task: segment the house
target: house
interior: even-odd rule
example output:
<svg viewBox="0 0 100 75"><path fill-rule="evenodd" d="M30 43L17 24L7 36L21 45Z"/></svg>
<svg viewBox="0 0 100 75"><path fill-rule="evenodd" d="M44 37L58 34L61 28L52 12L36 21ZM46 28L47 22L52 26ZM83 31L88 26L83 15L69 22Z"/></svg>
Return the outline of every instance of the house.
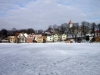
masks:
<svg viewBox="0 0 100 75"><path fill-rule="evenodd" d="M27 38L28 34L26 33L21 33L16 37L18 38L18 42L21 43L26 43L27 42Z"/></svg>
<svg viewBox="0 0 100 75"><path fill-rule="evenodd" d="M85 35L87 36L85 37L89 37L89 41L90 40L93 38L94 34L89 34L91 33Z"/></svg>
<svg viewBox="0 0 100 75"><path fill-rule="evenodd" d="M60 35L58 35L58 41L61 42L62 40L62 36Z"/></svg>
<svg viewBox="0 0 100 75"><path fill-rule="evenodd" d="M99 37L100 39L100 31L98 30L96 30L95 33L95 37Z"/></svg>
<svg viewBox="0 0 100 75"><path fill-rule="evenodd" d="M67 39L67 35L66 34L62 34L61 39L63 41Z"/></svg>
<svg viewBox="0 0 100 75"><path fill-rule="evenodd" d="M54 34L53 37L54 42L57 42L59 38L59 35L58 34Z"/></svg>
<svg viewBox="0 0 100 75"><path fill-rule="evenodd" d="M15 32L14 34L15 38L15 42L18 43L19 39L18 41L18 35L21 33Z"/></svg>
<svg viewBox="0 0 100 75"><path fill-rule="evenodd" d="M66 39L65 43L66 41L66 43L70 43L70 39Z"/></svg>
<svg viewBox="0 0 100 75"><path fill-rule="evenodd" d="M28 34L27 39L26 38L27 43L33 43L34 35L32 34Z"/></svg>
<svg viewBox="0 0 100 75"><path fill-rule="evenodd" d="M9 40L5 39L1 40L1 43L9 43Z"/></svg>
<svg viewBox="0 0 100 75"><path fill-rule="evenodd" d="M54 35L47 35L46 43L47 42L53 42L54 41L53 36Z"/></svg>
<svg viewBox="0 0 100 75"><path fill-rule="evenodd" d="M33 40L34 42L38 42L38 43L43 41L43 38L41 34L34 34L33 36Z"/></svg>
<svg viewBox="0 0 100 75"><path fill-rule="evenodd" d="M0 36L0 43L2 43L2 40Z"/></svg>
<svg viewBox="0 0 100 75"><path fill-rule="evenodd" d="M8 36L8 39L10 43L15 43L16 41L16 36Z"/></svg>
<svg viewBox="0 0 100 75"><path fill-rule="evenodd" d="M95 40L96 42L100 42L100 31L98 30L96 30L95 33Z"/></svg>
<svg viewBox="0 0 100 75"><path fill-rule="evenodd" d="M44 32L43 36L43 40L44 44L46 42L54 42L54 38L53 40L54 36L49 32Z"/></svg>
<svg viewBox="0 0 100 75"><path fill-rule="evenodd" d="M66 39L65 42L68 43L74 43L75 42L74 39Z"/></svg>
<svg viewBox="0 0 100 75"><path fill-rule="evenodd" d="M43 43L43 37L42 36L40 37L36 37L37 44L38 43Z"/></svg>

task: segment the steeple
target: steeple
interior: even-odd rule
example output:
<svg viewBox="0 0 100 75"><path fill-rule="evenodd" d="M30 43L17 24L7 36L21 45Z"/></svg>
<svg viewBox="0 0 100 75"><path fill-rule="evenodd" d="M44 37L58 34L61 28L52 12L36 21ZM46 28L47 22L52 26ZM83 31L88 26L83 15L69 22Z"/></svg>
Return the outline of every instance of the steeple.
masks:
<svg viewBox="0 0 100 75"><path fill-rule="evenodd" d="M68 24L70 29L71 28L72 28L73 25L71 19Z"/></svg>
<svg viewBox="0 0 100 75"><path fill-rule="evenodd" d="M70 19L69 24L72 24L72 21Z"/></svg>

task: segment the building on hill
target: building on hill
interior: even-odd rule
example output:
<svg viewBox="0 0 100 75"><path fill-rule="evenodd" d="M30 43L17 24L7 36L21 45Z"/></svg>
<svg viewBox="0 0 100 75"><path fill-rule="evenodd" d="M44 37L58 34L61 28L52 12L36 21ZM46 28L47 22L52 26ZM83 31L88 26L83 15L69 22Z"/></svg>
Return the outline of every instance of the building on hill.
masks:
<svg viewBox="0 0 100 75"><path fill-rule="evenodd" d="M73 24L71 20L70 20L68 24L70 29L71 28L73 27Z"/></svg>

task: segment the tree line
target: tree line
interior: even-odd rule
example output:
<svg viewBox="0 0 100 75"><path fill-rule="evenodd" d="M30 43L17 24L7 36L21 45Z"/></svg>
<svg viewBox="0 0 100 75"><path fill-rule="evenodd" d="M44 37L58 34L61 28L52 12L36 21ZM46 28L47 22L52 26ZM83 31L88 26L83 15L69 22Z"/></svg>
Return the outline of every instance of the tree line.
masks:
<svg viewBox="0 0 100 75"><path fill-rule="evenodd" d="M77 37L79 35L84 36L89 33L94 34L95 30L99 30L100 32L100 23L98 24L94 23L96 22L91 23L84 21L82 22L81 22L80 26L79 23L73 23L73 27L71 28L70 28L68 23L64 23L60 25L55 25L57 24L52 25L48 25L50 26L45 30L39 29L41 30L36 30L32 28L24 29L20 29L12 28L11 30L3 29L0 30L0 38L3 39L8 37L6 36L11 36L15 34L16 32L21 33L22 32L30 34L30 33L41 34L46 31L50 32L53 31L56 33L61 34L67 34L68 37L69 35L73 37Z"/></svg>

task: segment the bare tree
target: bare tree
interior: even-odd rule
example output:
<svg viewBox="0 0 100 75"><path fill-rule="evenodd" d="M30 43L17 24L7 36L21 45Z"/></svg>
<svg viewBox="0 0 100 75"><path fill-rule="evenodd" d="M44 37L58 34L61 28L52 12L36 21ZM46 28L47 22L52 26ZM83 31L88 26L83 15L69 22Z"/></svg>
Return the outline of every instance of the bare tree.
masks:
<svg viewBox="0 0 100 75"><path fill-rule="evenodd" d="M53 28L56 32L57 31L57 27L59 27L55 24L54 23Z"/></svg>
<svg viewBox="0 0 100 75"><path fill-rule="evenodd" d="M90 33L94 34L95 37L95 29L96 25L97 24L93 23L92 22L91 27L92 32Z"/></svg>
<svg viewBox="0 0 100 75"><path fill-rule="evenodd" d="M2 29L1 32L1 38L3 39L7 38L7 34L8 30L4 29Z"/></svg>
<svg viewBox="0 0 100 75"><path fill-rule="evenodd" d="M98 25L99 35L99 39L100 37L100 22Z"/></svg>
<svg viewBox="0 0 100 75"><path fill-rule="evenodd" d="M27 33L29 34L34 33L36 32L31 28L28 28L30 29L27 29Z"/></svg>
<svg viewBox="0 0 100 75"><path fill-rule="evenodd" d="M90 23L85 21L83 21L81 27L82 35L84 35L84 38L86 34L89 33L90 27Z"/></svg>
<svg viewBox="0 0 100 75"><path fill-rule="evenodd" d="M38 29L38 34L42 34L43 32L43 30L41 28L39 31Z"/></svg>

